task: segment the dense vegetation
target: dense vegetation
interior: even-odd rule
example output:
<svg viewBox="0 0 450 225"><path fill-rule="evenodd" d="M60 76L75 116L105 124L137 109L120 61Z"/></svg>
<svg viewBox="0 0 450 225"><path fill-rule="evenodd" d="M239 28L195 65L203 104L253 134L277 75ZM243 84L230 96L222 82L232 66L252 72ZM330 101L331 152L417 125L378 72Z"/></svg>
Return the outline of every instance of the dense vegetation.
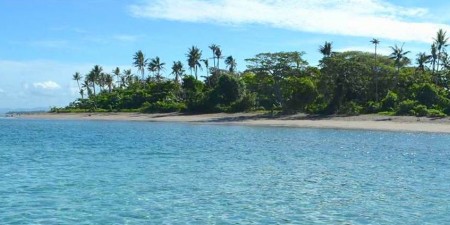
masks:
<svg viewBox="0 0 450 225"><path fill-rule="evenodd" d="M147 59L141 50L134 55L133 63L139 74L132 74L131 69L125 70L116 69L110 73L103 71L102 67L97 65L83 78L80 73L74 73L73 78L78 84L80 98L64 108L53 108L52 111L63 112L72 111L122 111L157 112L174 112L179 111L195 113L218 112L235 112L255 110L277 110L290 113L303 112L314 114L338 114L383 113L401 115L432 116L441 116L450 115L450 93L449 88L450 66L450 57L446 51L448 38L445 32L439 29L428 53L424 52L417 55L415 59L415 66L411 66L410 53L397 45L391 47L392 53L388 56L377 54L377 47L380 42L376 39L371 40L374 46L374 53L356 51L340 52L333 52L331 41L318 48L323 55L318 66L310 66L303 58L304 52L290 52L262 53L246 60L246 70L241 72L236 71L236 61L232 56L224 57L220 46L211 44L209 54L204 53L195 46L190 47L186 56L187 67L180 61L173 62L170 68L171 78L165 76L169 66L158 57Z"/></svg>

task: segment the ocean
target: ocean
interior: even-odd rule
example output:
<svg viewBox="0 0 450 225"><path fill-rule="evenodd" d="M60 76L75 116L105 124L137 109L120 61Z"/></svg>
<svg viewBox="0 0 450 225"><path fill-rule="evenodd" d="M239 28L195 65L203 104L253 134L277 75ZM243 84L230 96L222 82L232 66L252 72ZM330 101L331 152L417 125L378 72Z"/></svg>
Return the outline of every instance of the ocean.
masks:
<svg viewBox="0 0 450 225"><path fill-rule="evenodd" d="M0 118L0 224L450 224L450 135L445 134L290 128L211 125L203 124L107 121L33 120Z"/></svg>

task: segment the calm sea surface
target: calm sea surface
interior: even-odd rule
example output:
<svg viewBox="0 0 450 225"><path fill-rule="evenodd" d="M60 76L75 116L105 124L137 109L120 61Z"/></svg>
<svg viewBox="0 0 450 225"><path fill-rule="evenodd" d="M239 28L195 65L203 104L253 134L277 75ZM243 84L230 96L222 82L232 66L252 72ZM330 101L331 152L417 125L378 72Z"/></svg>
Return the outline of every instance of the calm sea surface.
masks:
<svg viewBox="0 0 450 225"><path fill-rule="evenodd" d="M450 224L450 135L434 134L251 127L237 126L197 125L177 123L112 122L0 119L0 224L409 224Z"/></svg>

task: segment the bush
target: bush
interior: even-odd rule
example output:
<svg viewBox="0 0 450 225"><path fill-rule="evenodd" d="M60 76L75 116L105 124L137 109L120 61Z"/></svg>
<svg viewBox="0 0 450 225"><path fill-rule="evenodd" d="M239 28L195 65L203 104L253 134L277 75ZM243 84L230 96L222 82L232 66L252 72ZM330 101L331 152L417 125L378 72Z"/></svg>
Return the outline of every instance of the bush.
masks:
<svg viewBox="0 0 450 225"><path fill-rule="evenodd" d="M381 104L379 102L369 101L367 104L366 109L366 113L376 113L380 112L381 108Z"/></svg>
<svg viewBox="0 0 450 225"><path fill-rule="evenodd" d="M397 107L398 100L398 96L395 92L389 91L386 96L381 102L382 110L389 111L395 111L396 105Z"/></svg>
<svg viewBox="0 0 450 225"><path fill-rule="evenodd" d="M146 102L142 105L141 112L148 113L163 113L174 112L178 112L182 111L186 109L186 105L183 103L168 101L158 101L154 103L150 103Z"/></svg>
<svg viewBox="0 0 450 225"><path fill-rule="evenodd" d="M430 117L445 117L446 115L446 114L439 110L435 109L429 109L428 112L427 116Z"/></svg>
<svg viewBox="0 0 450 225"><path fill-rule="evenodd" d="M339 109L338 114L353 115L358 115L363 111L363 107L359 105L352 101L351 101L342 105Z"/></svg>
<svg viewBox="0 0 450 225"><path fill-rule="evenodd" d="M249 111L255 108L256 102L256 94L252 93L246 93L241 99L237 101L232 103L231 106L230 110L233 112L240 112Z"/></svg>
<svg viewBox="0 0 450 225"><path fill-rule="evenodd" d="M407 100L403 101L399 104L398 109L396 113L398 115L415 115L415 113L414 108L417 103L416 101L412 100Z"/></svg>
<svg viewBox="0 0 450 225"><path fill-rule="evenodd" d="M416 116L423 117L428 115L428 110L426 106L424 105L416 105L413 109L415 117Z"/></svg>

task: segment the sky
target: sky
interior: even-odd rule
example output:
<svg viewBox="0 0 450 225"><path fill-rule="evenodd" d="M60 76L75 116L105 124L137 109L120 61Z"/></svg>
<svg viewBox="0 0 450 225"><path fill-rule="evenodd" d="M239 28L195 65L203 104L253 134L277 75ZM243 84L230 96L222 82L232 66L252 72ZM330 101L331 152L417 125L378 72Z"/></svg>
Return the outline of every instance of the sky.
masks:
<svg viewBox="0 0 450 225"><path fill-rule="evenodd" d="M172 62L180 60L186 65L186 52L193 44L202 50L203 58L212 58L212 53L208 46L212 44L220 45L224 56L232 55L237 61L239 71L245 70L246 65L244 60L262 52L305 51L304 58L312 65L317 65L321 56L317 49L326 41L332 42L334 51L355 50L373 52L374 46L369 42L374 38L380 39L379 54L390 55L390 46L398 45L411 52L408 56L414 60L418 52L428 52L438 29L450 30L450 2L441 0L170 0L0 0L0 109L48 108L65 106L79 97L77 83L71 79L75 71L86 75L94 65L101 65L106 72L110 72L117 66L123 69L132 69L137 75L137 71L132 65L134 53L142 49L147 59L159 56L166 65L165 75L169 76Z"/></svg>

